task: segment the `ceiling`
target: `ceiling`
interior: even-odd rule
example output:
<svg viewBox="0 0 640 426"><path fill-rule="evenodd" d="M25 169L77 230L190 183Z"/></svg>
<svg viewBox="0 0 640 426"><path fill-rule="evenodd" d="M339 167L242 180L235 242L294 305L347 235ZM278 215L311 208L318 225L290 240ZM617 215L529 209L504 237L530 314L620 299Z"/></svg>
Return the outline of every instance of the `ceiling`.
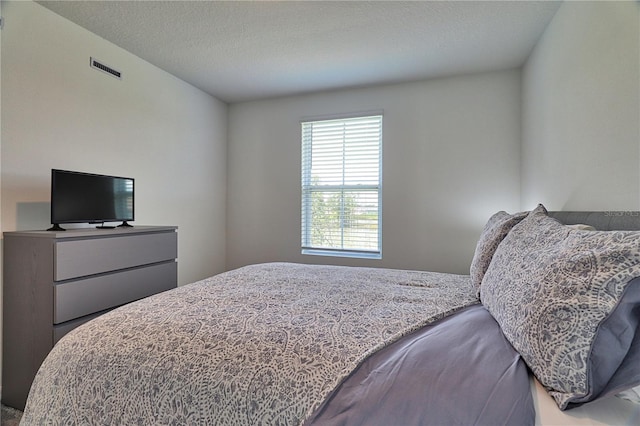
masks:
<svg viewBox="0 0 640 426"><path fill-rule="evenodd" d="M165 1L94 1L38 1L41 5L153 64L228 103L314 92L419 80L443 76L521 67L561 3L545 1ZM107 63L117 69L119 65Z"/></svg>

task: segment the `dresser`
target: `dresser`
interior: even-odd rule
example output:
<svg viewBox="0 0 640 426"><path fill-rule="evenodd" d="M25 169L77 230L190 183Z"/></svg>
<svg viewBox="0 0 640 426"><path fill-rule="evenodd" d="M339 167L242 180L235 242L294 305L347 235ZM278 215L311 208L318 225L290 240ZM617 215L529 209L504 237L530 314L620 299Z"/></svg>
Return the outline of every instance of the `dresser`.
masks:
<svg viewBox="0 0 640 426"><path fill-rule="evenodd" d="M129 228L102 229L86 228L63 231L41 231L5 232L3 246L3 314L2 403L20 409L24 407L31 383L40 365L55 343L72 329L118 306L173 288L177 287L177 226L136 226Z"/></svg>

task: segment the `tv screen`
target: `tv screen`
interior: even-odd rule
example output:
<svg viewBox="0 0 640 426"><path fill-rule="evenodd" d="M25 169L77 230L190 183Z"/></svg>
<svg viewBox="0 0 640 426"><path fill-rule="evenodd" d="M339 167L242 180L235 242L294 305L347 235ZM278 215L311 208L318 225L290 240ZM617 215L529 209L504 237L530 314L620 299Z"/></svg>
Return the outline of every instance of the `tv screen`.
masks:
<svg viewBox="0 0 640 426"><path fill-rule="evenodd" d="M117 221L123 221L122 226L130 226L125 222L134 220L134 178L129 178L53 169L52 168L51 189L51 222L55 229L61 229L58 224L67 223L101 223Z"/></svg>

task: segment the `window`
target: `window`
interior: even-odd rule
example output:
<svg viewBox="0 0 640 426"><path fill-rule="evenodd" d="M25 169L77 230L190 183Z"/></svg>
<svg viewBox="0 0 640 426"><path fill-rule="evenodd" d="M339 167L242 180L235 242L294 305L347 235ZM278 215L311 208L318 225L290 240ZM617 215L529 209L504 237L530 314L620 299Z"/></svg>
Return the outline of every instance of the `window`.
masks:
<svg viewBox="0 0 640 426"><path fill-rule="evenodd" d="M302 254L311 254L369 258L381 258L381 159L382 115L363 117L302 122Z"/></svg>

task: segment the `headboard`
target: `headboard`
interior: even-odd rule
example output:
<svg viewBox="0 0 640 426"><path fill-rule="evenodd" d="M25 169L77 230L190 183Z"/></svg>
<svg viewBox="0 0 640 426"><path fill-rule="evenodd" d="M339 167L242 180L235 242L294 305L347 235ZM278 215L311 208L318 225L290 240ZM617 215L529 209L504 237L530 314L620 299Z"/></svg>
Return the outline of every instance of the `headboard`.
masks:
<svg viewBox="0 0 640 426"><path fill-rule="evenodd" d="M549 215L564 224L583 224L590 225L599 230L640 230L640 211L601 211L597 212L581 211L550 211Z"/></svg>

